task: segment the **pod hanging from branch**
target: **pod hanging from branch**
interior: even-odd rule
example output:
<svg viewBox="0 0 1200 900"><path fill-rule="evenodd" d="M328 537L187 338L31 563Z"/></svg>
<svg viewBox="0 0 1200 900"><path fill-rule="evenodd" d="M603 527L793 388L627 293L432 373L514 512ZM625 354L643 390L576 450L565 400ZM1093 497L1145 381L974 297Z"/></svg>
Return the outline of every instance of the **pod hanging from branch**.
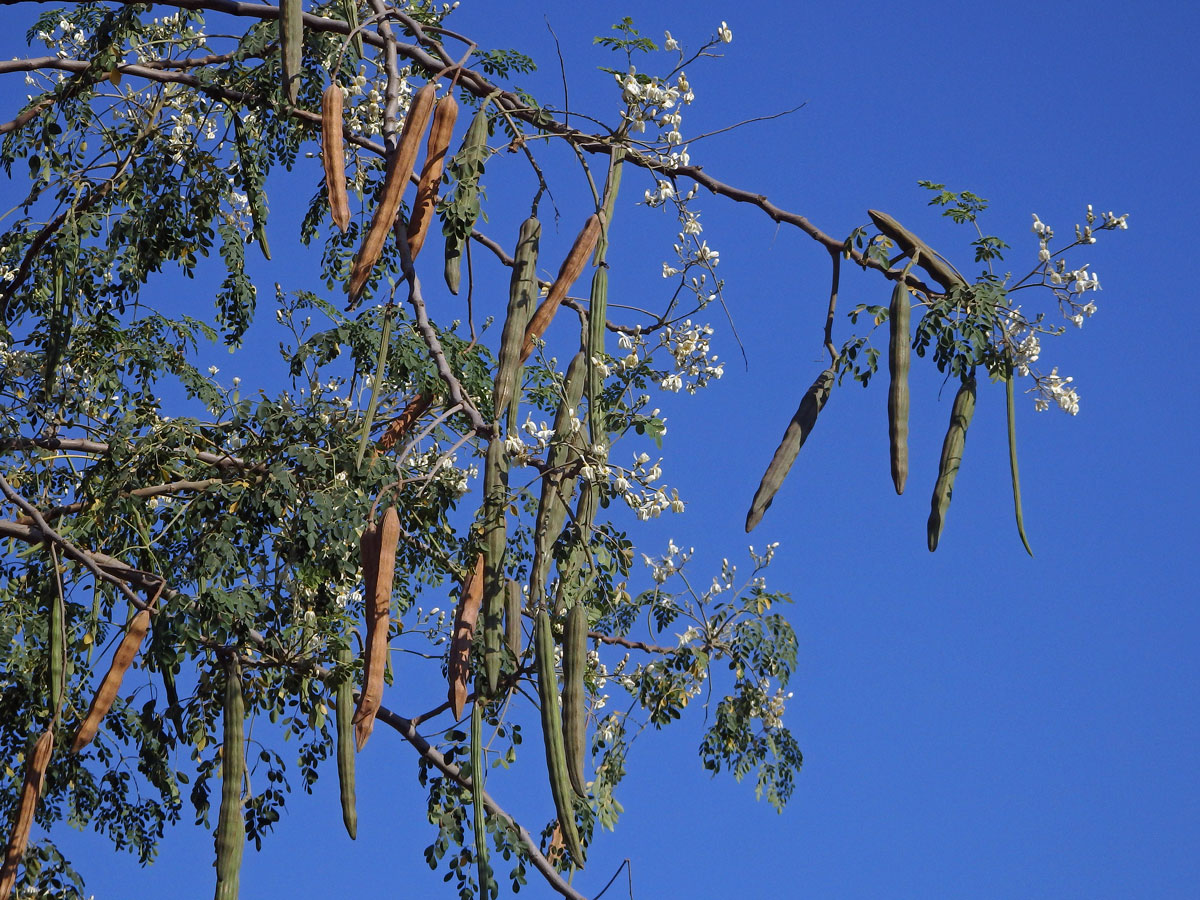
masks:
<svg viewBox="0 0 1200 900"><path fill-rule="evenodd" d="M332 219L337 227L344 233L349 226L350 212L346 185L343 134L343 89L335 83L327 87L322 96L321 139L322 162L327 191L327 198Z"/></svg>
<svg viewBox="0 0 1200 900"><path fill-rule="evenodd" d="M961 463L966 433L974 413L976 398L976 382L974 376L969 376L962 383L953 401L950 423L942 448L937 479L931 501L931 511L927 526L928 547L931 552L936 550L944 525L945 518L951 499L954 485Z"/></svg>
<svg viewBox="0 0 1200 900"><path fill-rule="evenodd" d="M423 135L432 111L435 97L435 86L431 83L419 89L413 97L402 129L395 148L389 156L379 204L376 208L369 227L354 263L348 285L349 310L357 306L372 270L382 251L388 232L397 216L403 195L410 179Z"/></svg>
<svg viewBox="0 0 1200 900"><path fill-rule="evenodd" d="M789 423L782 440L767 468L753 499L746 520L746 531L750 532L760 521L783 482L801 448L814 427L819 413L825 404L834 383L836 371L832 367L822 372L804 395L796 412Z"/></svg>

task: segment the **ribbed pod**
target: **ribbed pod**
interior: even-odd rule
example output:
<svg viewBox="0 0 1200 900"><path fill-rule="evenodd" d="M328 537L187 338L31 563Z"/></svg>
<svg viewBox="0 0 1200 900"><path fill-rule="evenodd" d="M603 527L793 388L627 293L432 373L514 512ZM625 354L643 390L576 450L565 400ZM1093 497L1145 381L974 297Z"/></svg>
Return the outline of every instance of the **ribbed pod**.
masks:
<svg viewBox="0 0 1200 900"><path fill-rule="evenodd" d="M389 229L396 218L403 195L411 176L422 136L429 121L435 97L434 84L427 84L418 90L413 98L395 149L388 159L382 195L353 266L348 286L349 309L357 305L372 269L381 254Z"/></svg>
<svg viewBox="0 0 1200 900"><path fill-rule="evenodd" d="M889 310L889 372L890 378L888 403L889 440L891 473L897 495L903 493L908 471L908 423L910 402L908 377L911 361L911 296L902 278L894 287Z"/></svg>
<svg viewBox="0 0 1200 900"><path fill-rule="evenodd" d="M746 532L751 531L760 521L783 482L799 451L814 427L818 415L825 404L834 383L835 371L831 368L821 373L805 394L766 470L754 497L746 521Z"/></svg>
<svg viewBox="0 0 1200 900"><path fill-rule="evenodd" d="M416 259L424 243L436 208L439 186L446 156L458 111L458 104L452 94L447 94L438 100L434 111L426 148L426 156L418 183L412 212L407 227L407 237L412 258Z"/></svg>
<svg viewBox="0 0 1200 900"><path fill-rule="evenodd" d="M568 612L565 624L563 644L563 735L568 774L573 788L581 799L587 798L584 768L586 725L585 688L584 681L587 665L587 649L588 615L583 603L578 600Z"/></svg>
<svg viewBox="0 0 1200 900"><path fill-rule="evenodd" d="M354 710L353 687L349 677L344 677L335 690L336 755L339 781L340 800L344 824L351 839L356 839L357 824L355 769L355 739L352 719ZM337 651L336 660L340 668L347 666L352 662L352 653L347 645Z"/></svg>
<svg viewBox="0 0 1200 900"><path fill-rule="evenodd" d="M928 547L931 552L936 550L944 525L945 518L951 499L955 480L960 468L966 433L974 413L976 397L976 382L972 375L964 380L953 401L949 428L945 437L941 453L938 476L931 500L931 511L927 527Z"/></svg>
<svg viewBox="0 0 1200 900"><path fill-rule="evenodd" d="M98 731L101 722L110 709L119 691L124 675L136 657L139 649L149 629L151 615L148 610L140 610L132 619L126 632L116 650L109 669L99 685L86 715L77 732L71 748L71 753L78 753L93 740Z"/></svg>
<svg viewBox="0 0 1200 900"><path fill-rule="evenodd" d="M239 892L239 876L245 842L245 826L242 808L242 792L245 775L244 732L245 715L240 665L236 652L231 652L227 663L223 726L221 802L216 835L216 864L217 876L215 900L236 900Z"/></svg>
<svg viewBox="0 0 1200 900"><path fill-rule="evenodd" d="M539 702L541 709L541 721L551 790L565 847L576 864L582 867L584 858L574 815L574 795L568 771L563 740L557 679L554 668L554 645L551 622L548 614L543 607L538 611L535 623L535 661L538 679Z"/></svg>

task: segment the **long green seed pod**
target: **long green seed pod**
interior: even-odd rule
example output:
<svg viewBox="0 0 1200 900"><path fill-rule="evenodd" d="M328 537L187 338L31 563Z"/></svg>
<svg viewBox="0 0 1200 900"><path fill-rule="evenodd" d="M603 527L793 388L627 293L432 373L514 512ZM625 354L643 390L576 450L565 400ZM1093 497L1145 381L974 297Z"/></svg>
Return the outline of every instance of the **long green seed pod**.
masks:
<svg viewBox="0 0 1200 900"><path fill-rule="evenodd" d="M965 435L974 413L976 398L976 382L973 376L969 376L962 383L953 401L950 422L944 441L941 453L938 476L931 500L931 512L927 527L928 547L931 552L936 551L953 491L954 483L960 467L965 443Z"/></svg>
<svg viewBox="0 0 1200 900"><path fill-rule="evenodd" d="M363 44L361 31L359 31L359 19L357 5L357 0L340 0L339 6L345 20L349 26L352 34L351 45L357 58L361 59L363 55Z"/></svg>
<svg viewBox="0 0 1200 900"><path fill-rule="evenodd" d="M521 585L510 578L506 583L505 608L505 642L514 659L514 665L519 659L521 654L522 632L521 622L523 601Z"/></svg>
<svg viewBox="0 0 1200 900"><path fill-rule="evenodd" d="M567 613L563 643L563 737L569 778L576 794L582 799L587 799L584 772L586 718L584 678L587 666L587 648L588 616L584 604L578 600Z"/></svg>
<svg viewBox="0 0 1200 900"><path fill-rule="evenodd" d="M531 567L531 598L536 604L544 598L545 585L552 557L551 548L562 527L566 514L566 501L575 480L564 475L563 468L568 460L574 428L572 420L576 415L582 397L587 360L584 352L580 351L572 360L566 372L563 397L556 412L553 436L548 449L540 500L535 520L534 535L534 556Z"/></svg>
<svg viewBox="0 0 1200 900"><path fill-rule="evenodd" d="M473 704L471 717L470 754L474 841L478 875L479 897L486 898L490 896L489 885L491 879L486 836L486 811L483 799L484 781L484 772L482 742L483 702L478 698Z"/></svg>
<svg viewBox="0 0 1200 900"><path fill-rule="evenodd" d="M804 395L796 412L789 423L782 440L767 468L753 499L746 519L746 531L750 532L760 521L783 482L799 451L810 434L834 384L835 370L831 368L822 372Z"/></svg>
<svg viewBox="0 0 1200 900"><path fill-rule="evenodd" d="M242 794L245 775L244 738L245 709L242 691L240 665L236 652L231 652L227 666L224 711L222 758L222 791L216 838L216 863L217 875L215 900L236 900L239 892L239 876L245 841L245 826L242 808L243 802Z"/></svg>
<svg viewBox="0 0 1200 900"><path fill-rule="evenodd" d="M526 327L536 305L538 286L536 269L541 227L536 217L530 216L521 225L514 257L507 312L502 333L492 402L498 421L510 407L521 377L522 366L520 356Z"/></svg>
<svg viewBox="0 0 1200 900"><path fill-rule="evenodd" d="M302 0L281 0L280 4L279 31L283 93L289 103L294 106L297 102L302 62L304 36Z"/></svg>
<svg viewBox="0 0 1200 900"><path fill-rule="evenodd" d="M354 711L353 686L349 674L345 674L335 689L336 754L342 814L345 827L351 839L356 839L357 825L355 766L355 734L352 720ZM335 657L340 671L345 673L353 658L350 646L339 647Z"/></svg>
<svg viewBox="0 0 1200 900"><path fill-rule="evenodd" d="M65 654L66 646L64 601L61 592L55 590L50 597L50 618L48 634L50 665L50 707L52 715L57 718L61 709L65 686ZM58 577L56 572L55 583Z"/></svg>
<svg viewBox="0 0 1200 900"><path fill-rule="evenodd" d="M503 440L494 437L488 446L485 467L483 533L484 571L483 595L484 641L484 656L483 660L484 682L488 696L495 696L498 690L503 653L505 588L506 508L508 501L508 463Z"/></svg>
<svg viewBox="0 0 1200 900"><path fill-rule="evenodd" d="M444 202L448 212L443 224L443 232L446 238L444 278L451 293L457 295L460 287L462 258L468 238L480 211L478 181L483 172L488 153L487 142L491 130L486 101L472 119L459 150L447 167L457 183L453 197Z"/></svg>
<svg viewBox="0 0 1200 900"><path fill-rule="evenodd" d="M1013 489L1015 517L1019 535L1023 545L1029 555L1033 557L1034 555L1027 538L1023 522L1023 514L1019 478L1015 429L1015 410L1014 387L1015 374L1010 368L1006 373L1005 381L1006 395L1006 406L1008 430L1008 442L1011 476Z"/></svg>
<svg viewBox="0 0 1200 900"><path fill-rule="evenodd" d="M595 269L591 285L588 326L588 343L587 350L589 363L587 383L588 415L592 441L601 441L606 435L600 401L604 381L600 369L605 353L605 331L608 285L608 271L604 264Z"/></svg>
<svg viewBox="0 0 1200 900"><path fill-rule="evenodd" d="M537 672L541 721L551 790L565 847L578 866L583 867L584 856L576 824L574 810L574 795L569 776L561 729L558 684L554 668L554 643L550 618L544 606L538 611L535 623L535 663Z"/></svg>

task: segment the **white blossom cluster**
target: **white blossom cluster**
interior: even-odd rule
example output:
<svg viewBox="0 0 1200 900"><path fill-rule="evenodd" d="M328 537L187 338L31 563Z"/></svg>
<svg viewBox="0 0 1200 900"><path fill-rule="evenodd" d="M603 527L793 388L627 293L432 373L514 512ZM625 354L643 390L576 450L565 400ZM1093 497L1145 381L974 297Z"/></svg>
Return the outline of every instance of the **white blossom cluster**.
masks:
<svg viewBox="0 0 1200 900"><path fill-rule="evenodd" d="M455 456L444 456L436 447L420 453L414 453L408 460L409 465L450 491L461 496L467 492L470 480L478 476L478 468L473 464L465 468L457 468Z"/></svg>
<svg viewBox="0 0 1200 900"><path fill-rule="evenodd" d="M693 325L691 319L686 319L683 323L667 327L660 332L660 345L668 350L675 364L676 372L666 376L659 384L662 389L674 392L684 389L690 394L707 385L711 379L722 378L724 364L718 360L718 355L710 353L710 337L714 331L711 325ZM684 377L690 379L685 384Z"/></svg>

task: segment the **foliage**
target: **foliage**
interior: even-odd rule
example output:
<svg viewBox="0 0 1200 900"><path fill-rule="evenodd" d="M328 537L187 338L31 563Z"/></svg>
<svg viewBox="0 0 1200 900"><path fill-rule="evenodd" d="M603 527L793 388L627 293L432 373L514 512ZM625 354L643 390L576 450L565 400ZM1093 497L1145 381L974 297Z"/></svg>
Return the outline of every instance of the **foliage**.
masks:
<svg viewBox="0 0 1200 900"><path fill-rule="evenodd" d="M152 861L166 826L186 816L213 828L219 815L226 660L239 659L246 716L257 724L245 742L246 788L239 801L247 839L261 847L297 785L307 791L334 770L333 691L346 679L361 683L360 630L370 600L357 544L364 526L393 504L401 517L395 582L384 587L399 666L444 666L454 620L439 609L448 593L461 598L483 543L484 512L467 499L489 443L502 442L505 459L503 576L525 587L520 646L504 655L500 696L479 696L491 788L475 790L466 772L472 740L441 704L411 720L385 708L379 717L414 747L432 835L424 858L467 898L524 886L533 872L570 897L561 823L533 824L541 843L501 808L506 771L533 741L531 618L544 603L560 632L568 605L586 605L590 650L583 674L591 727L589 796L573 802L583 848L617 825L631 745L647 727L664 728L698 705L708 712L698 754L707 770L754 778L757 794L782 809L803 760L784 717L798 640L780 609L789 598L763 581L775 547L755 556L746 580L727 561L708 589L694 589L679 547L635 570L637 523L685 507L649 451L671 446L660 404L701 390L724 373L702 314L725 299L718 254L702 236L697 190L733 191L690 164L681 112L695 100L678 42L668 34L662 52L626 18L596 41L631 64L608 71L620 90L620 120L586 134L512 82L535 67L521 51L463 47L463 68L450 66L448 9L421 2L389 9L389 30L358 32L378 68L359 64L344 3L309 5L296 105L282 86L277 22L268 6L249 24L200 7L155 18L141 5L82 3L42 14L28 38L49 54L0 66L7 79L27 70L33 94L4 133L0 163L21 194L0 238L0 530L2 685L0 822L14 817L22 786L19 764L32 736L55 727L57 746L36 811L47 833L25 854L21 885L52 897L84 897L81 877L53 844L58 822L96 829L143 862ZM492 205L484 187L492 177L527 185L534 211L550 182L590 193L584 215L620 204L609 160L650 172L654 188L636 201L673 212L662 310L608 325L608 345L580 356L593 384L583 402L560 365L578 346L558 332L539 336L521 372L517 412L493 407L503 306L427 304L439 289L436 262L412 263L402 227L385 247L361 308L348 315L341 295L383 180L384 161L414 89L432 79L480 110L480 140L450 155L440 211L444 235L469 245L466 294L507 281L507 242L527 213ZM1011 304L1016 290L1046 287L1071 322L1093 313L1094 273L1067 268L1046 246L1054 234L1035 217L1040 262L1019 281L991 272L1007 244L980 231L972 244L984 273L941 292L911 277L923 310L912 345L948 375L1032 376L1038 401L1078 409L1069 380L1035 371L1037 336L1059 331ZM314 163L321 92L331 79L344 86L347 187L358 210L345 234L332 227ZM131 613L153 608L152 633L94 743L77 756L66 749ZM861 227L844 240L817 233L826 251L894 280L893 241ZM268 227L319 275L265 288L254 255L269 256ZM837 353L826 332L833 365L867 385L879 359L868 335L853 334ZM975 226L986 200L924 182L953 221ZM492 884L479 883L467 804L484 802ZM213 359L225 348L256 356L256 385L221 379ZM272 218L271 200L310 196L295 235ZM1125 225L1125 217L1089 212L1072 248ZM66 649L62 707L50 701L58 642ZM557 312L585 324L599 293ZM882 324L888 308L860 305L848 318ZM733 40L725 22L689 61ZM622 440L634 462L621 466L611 451ZM625 707L610 705L609 687L629 695ZM51 611L62 602L63 634L56 634ZM490 637L479 627L472 667ZM212 308L194 297L211 284ZM356 462L364 432L372 449Z"/></svg>

